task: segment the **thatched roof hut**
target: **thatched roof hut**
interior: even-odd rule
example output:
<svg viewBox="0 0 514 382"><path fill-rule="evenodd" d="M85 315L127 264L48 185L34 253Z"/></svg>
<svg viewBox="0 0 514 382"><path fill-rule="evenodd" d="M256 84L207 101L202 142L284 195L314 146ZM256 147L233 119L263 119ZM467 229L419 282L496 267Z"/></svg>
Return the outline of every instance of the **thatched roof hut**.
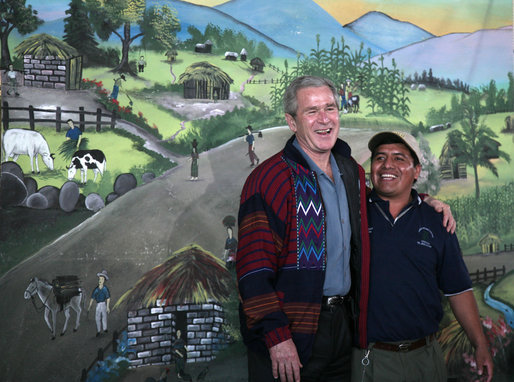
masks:
<svg viewBox="0 0 514 382"><path fill-rule="evenodd" d="M235 287L233 280L222 261L209 252L196 245L191 245L176 252L162 264L149 271L126 293L116 303L115 308L124 302L127 302L127 328L130 345L137 349L148 349L148 351L139 351L128 356L133 366L168 363L173 359L170 346L173 340L177 338L179 330L187 345L187 362L207 362L213 359L216 353L225 346L229 338L223 328L225 321L223 308L220 303L226 301Z"/></svg>
<svg viewBox="0 0 514 382"><path fill-rule="evenodd" d="M229 99L230 91L230 86L233 82L233 79L226 73L216 66L204 61L195 63L189 66L184 73L181 74L177 83L184 85L184 98L192 99Z"/></svg>
<svg viewBox="0 0 514 382"><path fill-rule="evenodd" d="M71 90L79 89L82 81L82 57L75 48L63 41L53 36L44 33L34 35L26 39L15 48L15 52L19 55L23 57L24 69L24 85L27 86Z"/></svg>
<svg viewBox="0 0 514 382"><path fill-rule="evenodd" d="M230 293L234 288L232 279L222 260L197 245L190 245L175 252L165 262L149 271L127 292L117 301L116 307L126 300L129 309L135 309L153 307L159 301L161 305L178 305L186 303L202 304L212 300L220 302L226 301Z"/></svg>
<svg viewBox="0 0 514 382"><path fill-rule="evenodd" d="M75 48L63 41L53 36L43 33L34 35L26 39L15 48L15 52L20 56L30 55L34 57L44 57L51 56L66 59L80 55Z"/></svg>

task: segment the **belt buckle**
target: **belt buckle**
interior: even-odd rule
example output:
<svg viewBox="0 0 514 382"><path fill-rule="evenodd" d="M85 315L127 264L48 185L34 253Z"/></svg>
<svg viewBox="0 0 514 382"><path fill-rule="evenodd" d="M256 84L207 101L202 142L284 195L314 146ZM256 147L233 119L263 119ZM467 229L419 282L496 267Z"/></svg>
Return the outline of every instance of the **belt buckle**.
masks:
<svg viewBox="0 0 514 382"><path fill-rule="evenodd" d="M332 296L328 297L327 302L328 305L334 305L339 304L342 300L342 298L343 297L335 295L337 296Z"/></svg>
<svg viewBox="0 0 514 382"><path fill-rule="evenodd" d="M403 352L408 352L410 348L411 344L409 343L402 343L398 345L398 351Z"/></svg>

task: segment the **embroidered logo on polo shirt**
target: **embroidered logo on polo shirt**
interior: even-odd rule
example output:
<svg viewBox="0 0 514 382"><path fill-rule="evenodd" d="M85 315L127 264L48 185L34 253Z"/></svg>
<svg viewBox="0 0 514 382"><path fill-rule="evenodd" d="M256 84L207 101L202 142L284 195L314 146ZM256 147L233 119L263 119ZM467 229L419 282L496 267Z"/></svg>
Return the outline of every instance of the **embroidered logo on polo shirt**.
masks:
<svg viewBox="0 0 514 382"><path fill-rule="evenodd" d="M418 245L421 245L430 248L432 248L431 242L430 244L431 239L434 239L434 235L430 229L426 227L420 227L418 230L419 238L420 238L417 242Z"/></svg>

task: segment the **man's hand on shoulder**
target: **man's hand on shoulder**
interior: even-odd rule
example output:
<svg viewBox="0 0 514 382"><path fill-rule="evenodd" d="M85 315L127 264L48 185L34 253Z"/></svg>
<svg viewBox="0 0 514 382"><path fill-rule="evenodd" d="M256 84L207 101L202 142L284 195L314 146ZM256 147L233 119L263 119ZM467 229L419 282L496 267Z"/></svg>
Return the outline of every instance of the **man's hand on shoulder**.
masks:
<svg viewBox="0 0 514 382"><path fill-rule="evenodd" d="M451 209L449 205L441 201L430 196L425 196L424 200L427 204L433 208L438 212L443 214L443 226L446 227L447 231L453 234L456 228L456 222L452 214Z"/></svg>
<svg viewBox="0 0 514 382"><path fill-rule="evenodd" d="M295 344L293 342L291 338L274 346L269 349L270 356L272 364L272 371L274 378L280 378L280 382L300 382L300 368L304 366L300 362Z"/></svg>

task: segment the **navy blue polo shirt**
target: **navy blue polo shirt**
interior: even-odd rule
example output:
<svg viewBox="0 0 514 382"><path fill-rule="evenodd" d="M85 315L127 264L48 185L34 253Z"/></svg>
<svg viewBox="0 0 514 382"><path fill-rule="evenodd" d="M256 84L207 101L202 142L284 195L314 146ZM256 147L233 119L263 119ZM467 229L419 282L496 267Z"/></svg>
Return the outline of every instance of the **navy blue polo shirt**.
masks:
<svg viewBox="0 0 514 382"><path fill-rule="evenodd" d="M418 193L413 189L411 201L394 220L389 212L389 202L382 200L373 190L368 199L368 221L371 249L370 280L370 291L368 307L368 342L387 342L418 339L438 331L443 312L441 302L441 291L446 295L458 294L471 289L471 281L463 259L456 235L448 233L442 224L442 216L420 199Z"/></svg>

